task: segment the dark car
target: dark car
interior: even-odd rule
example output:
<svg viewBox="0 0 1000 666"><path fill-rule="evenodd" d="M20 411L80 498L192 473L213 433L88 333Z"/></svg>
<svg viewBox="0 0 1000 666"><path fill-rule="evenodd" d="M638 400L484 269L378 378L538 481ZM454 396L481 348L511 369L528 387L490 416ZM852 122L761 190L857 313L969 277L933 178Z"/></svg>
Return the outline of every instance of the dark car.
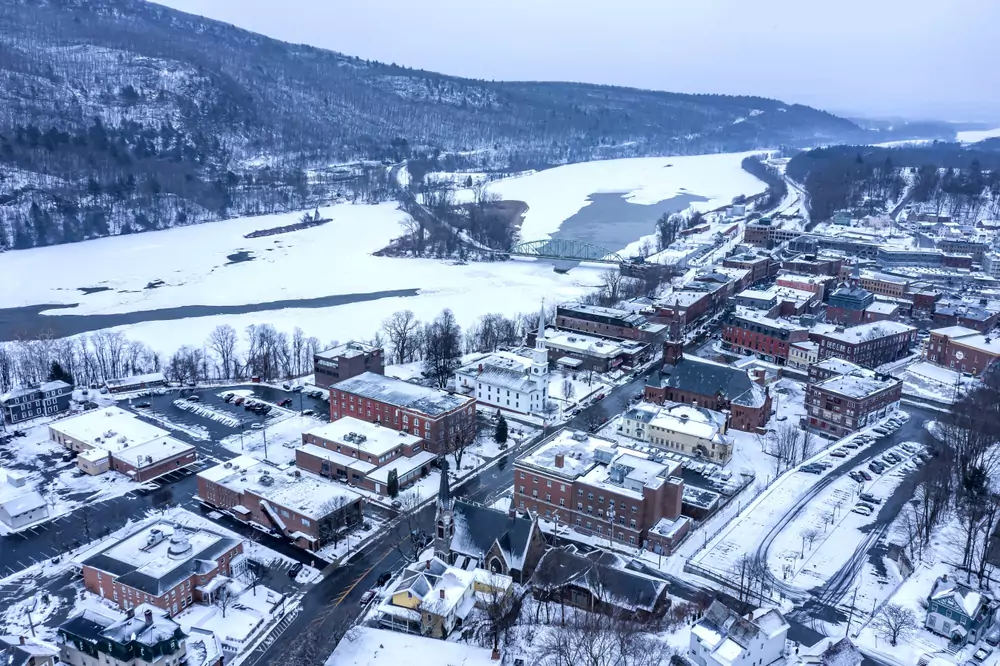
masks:
<svg viewBox="0 0 1000 666"><path fill-rule="evenodd" d="M14 437L24 437L26 436L26 432L22 430L14 430L13 433L12 433Z"/></svg>
<svg viewBox="0 0 1000 666"><path fill-rule="evenodd" d="M862 477L863 477L865 481L872 481L872 476L863 470L859 472Z"/></svg>
<svg viewBox="0 0 1000 666"><path fill-rule="evenodd" d="M304 390L304 387L301 385L297 385L299 386L295 386L290 390L293 392L300 392Z"/></svg>
<svg viewBox="0 0 1000 666"><path fill-rule="evenodd" d="M858 496L863 501L874 505L881 504L882 500L868 493L863 493Z"/></svg>
<svg viewBox="0 0 1000 666"><path fill-rule="evenodd" d="M383 586L387 583L392 579L392 573L388 571L381 573L377 580L377 584L379 587Z"/></svg>
<svg viewBox="0 0 1000 666"><path fill-rule="evenodd" d="M303 564L300 562L296 562L289 568L288 573L289 577L295 579L300 572L303 568Z"/></svg>
<svg viewBox="0 0 1000 666"><path fill-rule="evenodd" d="M228 392L230 393L226 393L223 397L223 400L227 403L231 402L235 396L235 394L231 392Z"/></svg>
<svg viewBox="0 0 1000 666"><path fill-rule="evenodd" d="M239 396L234 399L234 404L238 406L243 404L245 402L245 398L241 396Z"/></svg>
<svg viewBox="0 0 1000 666"><path fill-rule="evenodd" d="M267 415L272 409L273 408L269 405L261 405L260 412L261 413Z"/></svg>
<svg viewBox="0 0 1000 666"><path fill-rule="evenodd" d="M289 398L285 398L281 400L276 404L280 407L284 407L291 404L293 399Z"/></svg>
<svg viewBox="0 0 1000 666"><path fill-rule="evenodd" d="M200 400L199 396L195 395L190 395L185 399L189 402L199 402Z"/></svg>
<svg viewBox="0 0 1000 666"><path fill-rule="evenodd" d="M151 407L151 403L145 401L141 402L140 402L135 405L136 408L147 408Z"/></svg>

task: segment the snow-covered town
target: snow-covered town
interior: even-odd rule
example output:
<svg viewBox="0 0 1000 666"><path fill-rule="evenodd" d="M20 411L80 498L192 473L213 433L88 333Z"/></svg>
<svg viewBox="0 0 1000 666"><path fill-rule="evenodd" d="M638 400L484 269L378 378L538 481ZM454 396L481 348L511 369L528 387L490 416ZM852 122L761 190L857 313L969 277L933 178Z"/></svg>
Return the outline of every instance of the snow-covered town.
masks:
<svg viewBox="0 0 1000 666"><path fill-rule="evenodd" d="M995 122L850 118L767 97L667 93L608 85L465 79L286 42L243 30L237 17L172 10L177 1L104 0L100 3L17 3L0 14L0 363L0 666L400 666L1000 666L1000 130ZM765 28L747 47L770 43Z"/></svg>

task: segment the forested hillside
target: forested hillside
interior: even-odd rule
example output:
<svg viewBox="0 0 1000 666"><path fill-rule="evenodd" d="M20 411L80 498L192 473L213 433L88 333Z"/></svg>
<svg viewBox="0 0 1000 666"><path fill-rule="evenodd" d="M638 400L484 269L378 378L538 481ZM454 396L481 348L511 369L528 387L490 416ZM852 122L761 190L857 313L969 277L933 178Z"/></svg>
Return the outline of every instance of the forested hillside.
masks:
<svg viewBox="0 0 1000 666"><path fill-rule="evenodd" d="M866 202L874 206L872 213L882 209L886 203L897 202L907 193L914 203L929 203L939 213L975 218L983 216L1000 217L1000 141L986 141L970 145L936 142L932 144L886 148L867 146L838 146L802 152L791 159L787 167L787 175L804 186L809 193L812 219L827 220L836 210L865 208Z"/></svg>
<svg viewBox="0 0 1000 666"><path fill-rule="evenodd" d="M369 61L306 46L293 45L140 0L7 0L0 4L0 245L21 248L235 216L309 207L340 193L354 199L380 199L391 195L384 164L412 157L462 154L475 167L517 168L612 157L721 151L855 139L863 132L854 123L814 109L761 98L677 94L569 83L510 83L469 80Z"/></svg>

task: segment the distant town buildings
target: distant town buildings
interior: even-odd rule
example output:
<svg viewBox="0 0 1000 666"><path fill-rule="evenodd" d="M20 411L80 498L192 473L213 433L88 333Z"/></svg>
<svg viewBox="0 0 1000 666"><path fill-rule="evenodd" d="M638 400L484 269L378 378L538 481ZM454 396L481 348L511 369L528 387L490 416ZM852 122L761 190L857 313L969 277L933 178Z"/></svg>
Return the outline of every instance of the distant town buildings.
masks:
<svg viewBox="0 0 1000 666"><path fill-rule="evenodd" d="M3 419L12 424L43 416L50 416L64 412L69 409L72 395L72 387L65 382L57 380L43 383L38 386L20 389L16 389L0 395L0 407L2 411Z"/></svg>
<svg viewBox="0 0 1000 666"><path fill-rule="evenodd" d="M317 387L328 388L334 384L366 372L371 372L377 374L384 374L384 353L382 348L358 341L349 342L316 353L313 358L314 370L314 382Z"/></svg>

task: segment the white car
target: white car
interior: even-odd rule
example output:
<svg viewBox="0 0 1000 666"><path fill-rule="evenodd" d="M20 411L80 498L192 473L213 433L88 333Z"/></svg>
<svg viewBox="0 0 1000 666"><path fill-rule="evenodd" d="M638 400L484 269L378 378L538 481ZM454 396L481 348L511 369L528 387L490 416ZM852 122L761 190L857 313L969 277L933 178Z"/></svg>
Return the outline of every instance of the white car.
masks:
<svg viewBox="0 0 1000 666"><path fill-rule="evenodd" d="M869 516L872 514L872 510L866 506L855 506L852 510L852 512L857 513L864 516Z"/></svg>

